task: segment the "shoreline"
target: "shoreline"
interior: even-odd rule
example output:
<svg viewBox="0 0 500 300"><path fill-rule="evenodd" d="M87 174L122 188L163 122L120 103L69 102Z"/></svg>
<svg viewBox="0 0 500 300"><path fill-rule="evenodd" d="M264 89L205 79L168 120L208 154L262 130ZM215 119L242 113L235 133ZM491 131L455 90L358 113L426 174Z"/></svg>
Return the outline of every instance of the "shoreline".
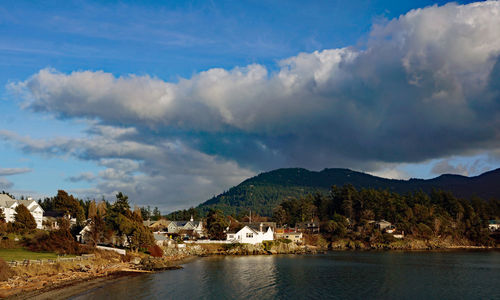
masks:
<svg viewBox="0 0 500 300"><path fill-rule="evenodd" d="M374 251L379 252L425 252L468 251L472 250L483 251L500 251L500 247L468 246L450 246L445 248L423 249L323 249L308 253L278 253L274 254L270 253L266 254L233 254L213 253L201 255L191 255L171 262L171 267L161 270L152 271L124 268L104 275L72 280L67 282L57 283L39 289L24 291L5 297L4 299L13 299L17 300L26 299L66 299L80 295L84 295L86 291L102 287L107 284L125 277L134 276L139 276L143 274L151 274L178 269L182 269L182 265L189 263L199 258L227 256L242 256L265 255L305 255L324 254L328 252L346 251L357 252Z"/></svg>
<svg viewBox="0 0 500 300"><path fill-rule="evenodd" d="M150 274L173 270L182 269L181 265L188 263L199 257L196 256L189 256L171 261L168 261L168 266L153 271L147 270L135 269L128 267L124 267L118 270L103 275L93 276L57 283L38 289L23 291L8 296L3 298L0 294L1 299L17 300L32 299L42 300L63 299L67 299L78 295L82 295L87 291L101 287L107 284L125 277L139 276L145 274Z"/></svg>

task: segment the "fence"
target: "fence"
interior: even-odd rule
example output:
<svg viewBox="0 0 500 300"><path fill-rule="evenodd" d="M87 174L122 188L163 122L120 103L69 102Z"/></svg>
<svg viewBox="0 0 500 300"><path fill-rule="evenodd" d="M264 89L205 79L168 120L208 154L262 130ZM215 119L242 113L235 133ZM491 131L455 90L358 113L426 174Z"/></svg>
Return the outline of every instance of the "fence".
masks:
<svg viewBox="0 0 500 300"><path fill-rule="evenodd" d="M117 252L117 253L122 255L126 255L126 250L122 249L115 248L102 246L96 246L97 250L98 249L109 251L112 251Z"/></svg>
<svg viewBox="0 0 500 300"><path fill-rule="evenodd" d="M9 261L7 262L10 267L25 266L34 265L53 264L59 262L66 262L79 261L88 260L93 258L96 256L93 254L82 254L84 255L73 257L65 257L59 256L55 259L45 259L31 260L27 259L22 261Z"/></svg>
<svg viewBox="0 0 500 300"><path fill-rule="evenodd" d="M195 241L184 241L184 243L189 244L230 244L235 243L234 241L220 240L199 240Z"/></svg>

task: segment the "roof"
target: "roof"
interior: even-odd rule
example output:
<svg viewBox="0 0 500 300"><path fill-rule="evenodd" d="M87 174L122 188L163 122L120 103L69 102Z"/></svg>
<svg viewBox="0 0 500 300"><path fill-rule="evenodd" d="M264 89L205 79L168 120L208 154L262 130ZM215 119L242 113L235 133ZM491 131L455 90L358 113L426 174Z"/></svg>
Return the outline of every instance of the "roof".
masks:
<svg viewBox="0 0 500 300"><path fill-rule="evenodd" d="M16 204L16 200L11 198L11 197L5 194L0 194L0 207L11 207L15 202Z"/></svg>
<svg viewBox="0 0 500 300"><path fill-rule="evenodd" d="M493 225L496 224L500 224L500 221L496 220L489 220L489 224Z"/></svg>
<svg viewBox="0 0 500 300"><path fill-rule="evenodd" d="M178 227L184 227L186 224L191 223L194 227L198 227L200 223L200 221L170 221L173 223Z"/></svg>
<svg viewBox="0 0 500 300"><path fill-rule="evenodd" d="M251 231L257 234L260 232L260 226L251 226L245 225L245 226L237 231L234 231L234 230L226 232L228 234L233 234L237 233L246 228L247 228ZM269 226L263 226L263 232L266 232L269 228L273 228Z"/></svg>
<svg viewBox="0 0 500 300"><path fill-rule="evenodd" d="M8 195L4 194L0 194L0 207L10 207L15 203L22 204L29 209L30 212L32 212L38 208L39 206L43 212L43 208L34 200L19 200L13 199ZM29 208L31 204L36 204L30 208Z"/></svg>
<svg viewBox="0 0 500 300"><path fill-rule="evenodd" d="M163 235L154 233L154 236L155 240L160 241L169 240L169 238Z"/></svg>
<svg viewBox="0 0 500 300"><path fill-rule="evenodd" d="M381 220L375 223L379 224L383 223L386 224L391 224L391 223L385 220Z"/></svg>

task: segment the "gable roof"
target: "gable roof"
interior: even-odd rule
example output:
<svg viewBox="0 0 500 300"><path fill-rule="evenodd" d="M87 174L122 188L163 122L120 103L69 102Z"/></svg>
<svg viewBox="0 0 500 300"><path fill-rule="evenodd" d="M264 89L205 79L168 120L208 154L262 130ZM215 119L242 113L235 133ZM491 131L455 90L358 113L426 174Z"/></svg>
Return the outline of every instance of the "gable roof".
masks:
<svg viewBox="0 0 500 300"><path fill-rule="evenodd" d="M11 207L15 202L16 204L16 200L11 198L11 197L5 194L0 194L0 207Z"/></svg>
<svg viewBox="0 0 500 300"><path fill-rule="evenodd" d="M44 209L34 200L19 200L13 199L9 196L5 194L0 194L0 207L11 207L14 203L22 204L26 207L27 207L30 212L32 212L38 208L39 206L43 213Z"/></svg>

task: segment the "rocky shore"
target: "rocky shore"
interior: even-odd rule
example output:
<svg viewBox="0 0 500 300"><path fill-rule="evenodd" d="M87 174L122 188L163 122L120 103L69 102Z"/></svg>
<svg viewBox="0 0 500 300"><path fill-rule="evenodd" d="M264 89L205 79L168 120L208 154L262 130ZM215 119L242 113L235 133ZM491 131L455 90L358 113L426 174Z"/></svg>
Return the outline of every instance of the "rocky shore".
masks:
<svg viewBox="0 0 500 300"><path fill-rule="evenodd" d="M465 244L452 244L448 242L439 240L406 240L398 241L388 244L365 243L344 239L320 246L300 245L275 241L266 243L262 245L240 244L193 244L182 247L165 248L165 255L162 259L139 254L125 257L108 252L99 252L94 259L88 261L68 263L59 263L48 266L35 265L14 268L16 275L4 282L0 282L0 298L17 299L62 299L83 293L87 290L100 286L111 280L115 280L121 277L161 271L181 269L180 265L198 257L217 255L266 255L289 254L309 254L322 253L328 250L431 250L462 249L489 249L485 247L478 247Z"/></svg>
<svg viewBox="0 0 500 300"><path fill-rule="evenodd" d="M161 258L153 258L146 256L121 257L120 255L108 252L106 253L102 252L97 254L95 258L79 262L60 262L49 265L39 265L23 266L12 268L16 275L5 281L0 283L0 298L17 299L64 299L83 292L87 289L101 285L105 282L125 276L131 276L139 274L183 268L179 266L187 257L187 255L179 254L172 256Z"/></svg>

